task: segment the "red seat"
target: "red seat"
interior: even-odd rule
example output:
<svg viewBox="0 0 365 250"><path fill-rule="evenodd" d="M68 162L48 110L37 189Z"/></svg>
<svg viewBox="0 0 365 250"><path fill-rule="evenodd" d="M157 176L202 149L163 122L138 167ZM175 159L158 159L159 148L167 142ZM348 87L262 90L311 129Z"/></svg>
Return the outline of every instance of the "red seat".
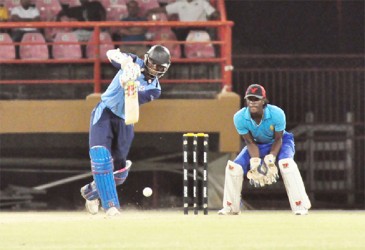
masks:
<svg viewBox="0 0 365 250"><path fill-rule="evenodd" d="M49 58L48 48L44 37L41 33L35 33L25 33L22 38L19 48L19 52L21 60L22 59L40 59L40 60Z"/></svg>
<svg viewBox="0 0 365 250"><path fill-rule="evenodd" d="M147 19L149 20L147 21L168 21L168 16L164 13L154 13L156 14L148 15Z"/></svg>
<svg viewBox="0 0 365 250"><path fill-rule="evenodd" d="M92 0L94 1L98 1L103 5L105 9L112 7L110 6L126 5L127 1L130 1L128 0Z"/></svg>
<svg viewBox="0 0 365 250"><path fill-rule="evenodd" d="M169 49L172 57L179 58L181 57L181 53L180 46L178 43L169 43L169 41L177 41L176 36L173 31L169 28L161 28L155 30L152 35L152 39L155 41L159 41L160 44L163 45Z"/></svg>
<svg viewBox="0 0 365 250"><path fill-rule="evenodd" d="M112 43L112 39L109 33L107 32L101 32L99 38L100 36L100 40L99 53L101 59L107 59L106 52L111 49L114 49L114 44ZM95 44L93 44L94 40L93 42L94 33L93 35L89 41L86 48L86 54L87 58L94 58L95 56Z"/></svg>
<svg viewBox="0 0 365 250"><path fill-rule="evenodd" d="M213 45L210 43L202 43L200 44L185 44L184 49L185 47L185 54L187 58L210 58L215 57L215 53ZM186 41L189 42L210 42L211 40L209 35L208 32L204 31L190 31L188 36L187 37Z"/></svg>
<svg viewBox="0 0 365 250"><path fill-rule="evenodd" d="M160 7L158 0L136 0L139 4L140 9L140 13L143 17L147 11L147 10L155 8Z"/></svg>
<svg viewBox="0 0 365 250"><path fill-rule="evenodd" d="M60 32L62 33L57 33L52 46L53 58L58 59L80 59L82 56L81 48L79 44L77 44L78 40L75 34L71 32Z"/></svg>
<svg viewBox="0 0 365 250"><path fill-rule="evenodd" d="M60 4L63 5L68 5L70 7L80 6L81 4L79 0L59 0Z"/></svg>
<svg viewBox="0 0 365 250"><path fill-rule="evenodd" d="M15 59L15 47L11 38L9 34L7 33L0 33L0 51L1 51L0 55L0 59ZM10 44L7 44L8 43Z"/></svg>
<svg viewBox="0 0 365 250"><path fill-rule="evenodd" d="M54 27L52 28L45 28L44 31L45 37L47 41L53 41L55 37L58 33L63 33L72 32L73 27ZM67 16L62 16L60 20L60 22L77 21L77 19L71 18L65 17Z"/></svg>
<svg viewBox="0 0 365 250"><path fill-rule="evenodd" d="M20 0L4 0L4 7L5 5L8 9L9 11L9 15L10 13L11 9L17 6L20 6Z"/></svg>
<svg viewBox="0 0 365 250"><path fill-rule="evenodd" d="M36 0L36 6L39 10L40 14L40 17L42 21L53 21L57 15L61 10L62 9L61 5L58 0Z"/></svg>
<svg viewBox="0 0 365 250"><path fill-rule="evenodd" d="M167 4L172 3L177 1L175 0L159 0L157 1L161 4Z"/></svg>
<svg viewBox="0 0 365 250"><path fill-rule="evenodd" d="M114 5L107 8L106 9L106 20L109 21L119 21L123 18L128 16L128 13L126 5Z"/></svg>

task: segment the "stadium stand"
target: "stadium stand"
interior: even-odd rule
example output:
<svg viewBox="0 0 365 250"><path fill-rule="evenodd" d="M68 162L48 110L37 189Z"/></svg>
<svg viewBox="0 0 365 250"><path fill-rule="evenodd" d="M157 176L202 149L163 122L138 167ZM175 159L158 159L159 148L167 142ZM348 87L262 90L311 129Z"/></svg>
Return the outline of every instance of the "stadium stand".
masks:
<svg viewBox="0 0 365 250"><path fill-rule="evenodd" d="M79 6L81 5L79 0L59 0L60 4L64 6L72 7Z"/></svg>
<svg viewBox="0 0 365 250"><path fill-rule="evenodd" d="M128 0L99 0L100 3L103 5L105 9L113 7L113 6L126 5L126 4ZM94 0L94 1L98 1L98 0Z"/></svg>
<svg viewBox="0 0 365 250"><path fill-rule="evenodd" d="M56 15L60 12L62 8L60 2L57 0L36 0L36 7L39 9L40 13L40 17L42 21L51 21L55 20Z"/></svg>
<svg viewBox="0 0 365 250"><path fill-rule="evenodd" d="M191 44L187 43L184 47L185 47L185 54L187 58L211 58L215 57L214 46L210 43L199 43ZM190 31L188 36L186 40L188 42L210 42L211 40L209 35L208 32L204 31Z"/></svg>
<svg viewBox="0 0 365 250"><path fill-rule="evenodd" d="M152 34L152 39L157 42L158 41L162 41L161 44L167 47L170 51L172 57L175 58L179 58L181 57L181 53L180 46L178 43L170 43L173 42L178 42L174 33L169 27L164 27L166 28L155 29Z"/></svg>
<svg viewBox="0 0 365 250"><path fill-rule="evenodd" d="M1 48L0 59L15 59L16 54L15 53L15 47L11 38L9 34L7 33L0 33L0 44L4 44L0 46L2 47Z"/></svg>
<svg viewBox="0 0 365 250"><path fill-rule="evenodd" d="M10 13L11 9L15 7L15 6L19 6L20 4L20 0L4 0L4 7L5 5L8 9Z"/></svg>
<svg viewBox="0 0 365 250"><path fill-rule="evenodd" d="M78 42L77 38L75 34L71 32L60 32L62 33L57 33L52 47L52 52L53 58L58 59L78 59L82 58L82 53L81 48L79 44L77 44ZM56 43L61 43L59 44Z"/></svg>
<svg viewBox="0 0 365 250"><path fill-rule="evenodd" d="M99 37L100 41L99 51L99 55L101 59L107 59L106 54L107 51L111 49L114 49L114 45L112 41L111 35L107 32L101 32ZM95 47L94 40L95 39L91 38L88 43L86 49L86 57L89 58L95 58Z"/></svg>
<svg viewBox="0 0 365 250"><path fill-rule="evenodd" d="M139 3L140 9L140 13L142 16L145 15L147 10L154 8L160 7L158 0L135 0Z"/></svg>
<svg viewBox="0 0 365 250"><path fill-rule="evenodd" d="M20 55L20 58L24 60L31 59L29 60L35 59L40 60L49 58L49 54L47 45L44 37L43 34L36 32L32 33L25 33L20 43L19 51Z"/></svg>
<svg viewBox="0 0 365 250"><path fill-rule="evenodd" d="M106 20L109 21L119 21L123 18L129 15L128 14L128 13L126 5L122 4L120 5L113 5L106 8Z"/></svg>

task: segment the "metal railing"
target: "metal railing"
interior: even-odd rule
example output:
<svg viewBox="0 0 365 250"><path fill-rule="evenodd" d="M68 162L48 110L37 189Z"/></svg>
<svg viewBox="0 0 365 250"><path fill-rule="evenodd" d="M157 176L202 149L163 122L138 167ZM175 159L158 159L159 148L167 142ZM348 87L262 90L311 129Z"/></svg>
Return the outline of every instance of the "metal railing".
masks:
<svg viewBox="0 0 365 250"><path fill-rule="evenodd" d="M205 78L199 79L165 79L161 81L166 84L173 83L220 83L230 89L231 85L231 29L234 23L230 21L185 22L171 21L148 21L144 22L12 22L2 23L2 28L6 29L10 29L22 27L30 27L43 29L48 28L63 28L67 27L78 28L92 28L94 32L92 45L95 45L95 58L69 59L24 60L18 59L8 59L4 60L0 59L0 65L8 64L12 65L25 64L93 64L93 79L38 79L34 80L30 79L13 80L5 79L0 79L0 84L61 84L86 83L94 82L94 93L100 93L101 89L101 84L105 83L109 83L111 79L102 79L101 75L101 64L107 61L100 58L100 33L103 29L128 27L132 26L148 28L165 28L163 27L176 28L190 27L199 28L210 28L218 30L217 40L212 40L208 42L193 42L183 41L161 40L138 42L120 42L114 44L141 44L148 45L161 43L164 44L181 44L204 43L209 43L219 47L219 54L212 58L172 58L172 63L177 64L202 63L214 64L219 65L220 69L221 77L217 79L209 79ZM47 46L52 46L55 42L47 42ZM80 42L80 46L88 44ZM9 45L6 42L1 45ZM18 45L21 43L14 43Z"/></svg>

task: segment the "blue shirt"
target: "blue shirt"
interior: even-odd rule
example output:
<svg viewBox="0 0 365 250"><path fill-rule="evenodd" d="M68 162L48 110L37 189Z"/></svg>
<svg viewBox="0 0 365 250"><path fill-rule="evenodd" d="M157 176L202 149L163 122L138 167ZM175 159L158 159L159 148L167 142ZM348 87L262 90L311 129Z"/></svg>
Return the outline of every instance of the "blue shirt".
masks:
<svg viewBox="0 0 365 250"><path fill-rule="evenodd" d="M101 103L96 107L93 121L93 125L98 121L105 107L109 108L114 114L123 119L125 119L124 101L125 97L124 90L120 83L120 78L123 72L121 68L119 63L112 61L113 66L119 69L119 70L115 76L105 92L101 96ZM146 80L144 74L141 74L137 79L140 83L138 90L138 96L140 105L151 101L160 97L161 91L161 87L157 77L150 82ZM142 68L144 68L144 61L135 55L131 54L127 54L132 57L134 62L138 64Z"/></svg>
<svg viewBox="0 0 365 250"><path fill-rule="evenodd" d="M274 132L284 131L286 127L286 117L284 111L280 108L274 105L267 104L264 109L264 113L263 118L260 124L256 124L256 123L252 118L248 107L243 108L237 112L234 116L234 124L238 133L242 135L250 133L254 139L256 143L261 144L274 142Z"/></svg>

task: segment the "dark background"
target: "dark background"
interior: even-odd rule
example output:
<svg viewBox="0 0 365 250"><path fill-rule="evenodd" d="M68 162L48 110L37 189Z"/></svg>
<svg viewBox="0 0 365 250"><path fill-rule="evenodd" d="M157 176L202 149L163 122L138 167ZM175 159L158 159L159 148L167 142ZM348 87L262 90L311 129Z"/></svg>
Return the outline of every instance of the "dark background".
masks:
<svg viewBox="0 0 365 250"><path fill-rule="evenodd" d="M227 19L234 21L233 34L233 53L314 53L318 54L335 53L364 53L364 1L360 0L333 0L303 1L299 0L283 1L266 1L226 0Z"/></svg>

